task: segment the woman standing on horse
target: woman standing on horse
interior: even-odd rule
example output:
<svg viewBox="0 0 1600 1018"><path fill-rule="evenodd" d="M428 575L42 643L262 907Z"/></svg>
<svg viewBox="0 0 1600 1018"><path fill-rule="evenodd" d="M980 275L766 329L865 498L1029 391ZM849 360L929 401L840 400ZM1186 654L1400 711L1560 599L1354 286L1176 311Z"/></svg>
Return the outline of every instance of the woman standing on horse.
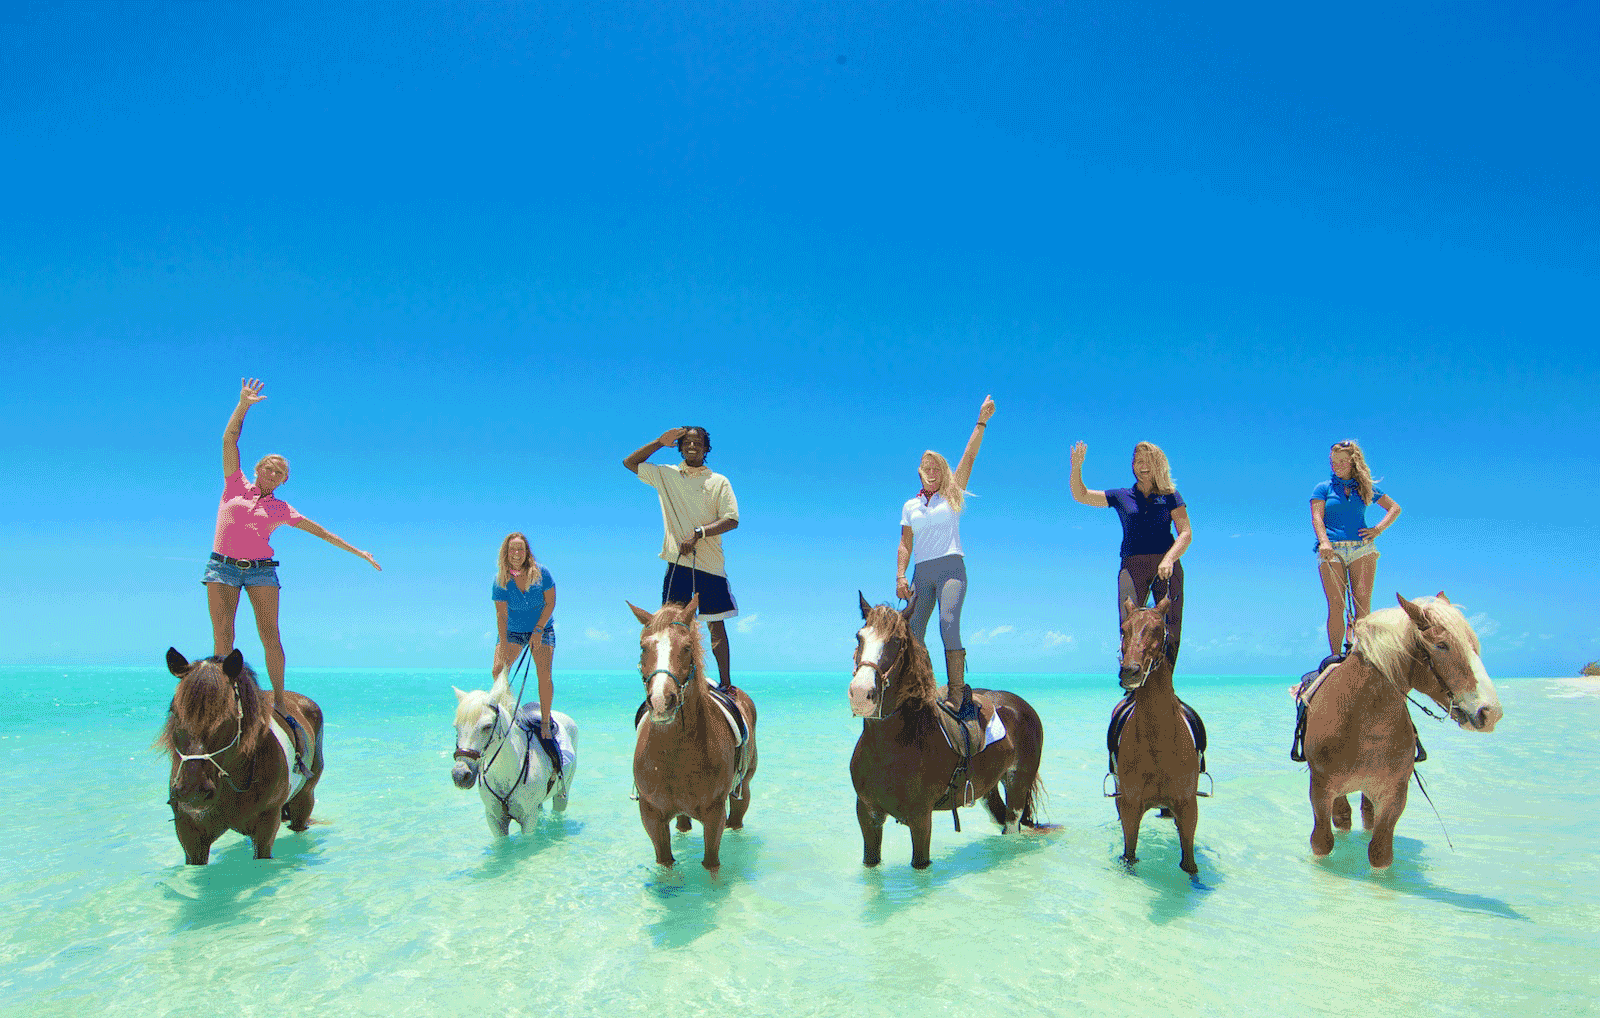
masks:
<svg viewBox="0 0 1600 1018"><path fill-rule="evenodd" d="M1082 465L1086 455L1086 444L1080 440L1071 450L1070 487L1075 501L1095 508L1114 508L1123 528L1118 579L1118 615L1120 628L1126 601L1131 600L1135 607L1143 607L1154 587L1157 598L1169 598L1166 620L1169 661L1175 664L1180 642L1183 610L1183 570L1180 559L1190 546L1192 533L1185 503L1172 481L1167 457L1159 447L1149 442L1138 442L1133 451L1132 470L1136 483L1130 488L1104 490L1087 489L1082 479Z"/></svg>
<svg viewBox="0 0 1600 1018"><path fill-rule="evenodd" d="M968 583L958 530L968 481L988 422L995 410L995 402L986 396L960 461L953 472L944 456L930 450L923 453L919 466L920 491L903 506L897 561L897 593L900 598L915 601L909 630L917 640L923 640L934 605L939 605L941 634L947 667L947 699L963 718L973 711L970 689L964 684L965 654L960 635L960 614ZM914 556L916 565L910 582L906 571Z"/></svg>
<svg viewBox="0 0 1600 1018"><path fill-rule="evenodd" d="M1393 524L1402 511L1399 505L1375 485L1359 444L1352 439L1334 444L1329 453L1331 477L1315 486L1310 503L1312 525L1317 541L1315 549L1319 560L1319 573L1327 603L1327 634L1331 654L1339 655L1346 636L1345 615L1347 597L1350 602L1352 620L1368 616L1379 554L1372 540ZM1387 511L1375 528L1366 526L1366 510L1374 501Z"/></svg>
<svg viewBox="0 0 1600 1018"><path fill-rule="evenodd" d="M560 755L554 744L550 712L553 696L552 666L556 640L553 616L556 603L556 590L551 573L534 559L526 535L513 531L504 538L499 550L497 574L490 593L496 610L498 637L492 669L494 675L509 671L525 646L533 659L538 676L538 692L541 724L537 736L549 752L557 773L561 770Z"/></svg>
<svg viewBox="0 0 1600 1018"><path fill-rule="evenodd" d="M221 659L234 649L236 615L241 589L247 593L255 616L273 692L272 706L283 699L285 659L278 627L279 583L269 535L283 523L301 529L361 558L381 571L372 554L354 547L302 515L274 494L289 477L289 464L282 455L269 454L256 463L254 484L248 481L242 469L237 443L248 408L267 398L261 393L264 383L256 379L244 379L237 406L230 417L223 436L224 491L219 504L213 550L203 575L214 636L214 653Z"/></svg>

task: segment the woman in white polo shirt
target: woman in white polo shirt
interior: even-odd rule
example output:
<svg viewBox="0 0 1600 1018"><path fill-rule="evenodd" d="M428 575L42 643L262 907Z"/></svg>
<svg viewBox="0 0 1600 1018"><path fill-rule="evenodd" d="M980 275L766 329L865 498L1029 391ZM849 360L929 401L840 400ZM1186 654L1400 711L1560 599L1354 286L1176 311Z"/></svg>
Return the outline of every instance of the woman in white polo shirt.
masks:
<svg viewBox="0 0 1600 1018"><path fill-rule="evenodd" d="M947 668L949 701L963 716L973 711L970 690L964 682L965 654L960 635L960 614L966 591L966 573L958 529L966 488L988 422L996 409L993 400L986 396L961 459L953 472L944 456L930 450L924 452L919 465L920 491L903 506L897 562L897 593L902 599L915 600L909 629L918 640L924 639L928 622L936 603L940 611L940 627ZM916 566L909 582L906 575L907 566L914 560Z"/></svg>

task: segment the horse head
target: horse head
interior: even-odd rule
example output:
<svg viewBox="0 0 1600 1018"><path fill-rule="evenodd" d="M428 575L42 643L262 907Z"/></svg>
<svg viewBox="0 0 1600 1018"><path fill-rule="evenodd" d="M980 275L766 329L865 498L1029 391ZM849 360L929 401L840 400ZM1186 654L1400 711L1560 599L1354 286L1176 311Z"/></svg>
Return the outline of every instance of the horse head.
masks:
<svg viewBox="0 0 1600 1018"><path fill-rule="evenodd" d="M852 713L861 718L882 718L896 707L886 707L892 699L898 704L910 700L932 702L937 692L925 646L911 635L909 623L915 604L915 594L904 610L897 611L886 604L871 606L858 591L863 626L858 630L853 672L848 692Z"/></svg>
<svg viewBox="0 0 1600 1018"><path fill-rule="evenodd" d="M1427 676L1415 688L1434 700L1465 730L1491 732L1504 713L1493 684L1481 660L1479 640L1460 610L1441 591L1436 597L1409 601L1397 593L1397 601L1415 628L1416 642L1413 649L1427 665Z"/></svg>
<svg viewBox="0 0 1600 1018"><path fill-rule="evenodd" d="M217 793L217 777L231 780L220 758L235 748L244 757L252 756L265 723L261 715L261 702L256 677L236 648L225 659L213 656L191 663L173 647L167 651L167 668L180 681L170 704L168 719L155 744L170 753L173 764L169 781L169 803L199 809L209 805Z"/></svg>
<svg viewBox="0 0 1600 1018"><path fill-rule="evenodd" d="M509 733L514 708L505 672L496 672L491 689L487 692L479 690L466 691L453 687L458 703L455 719L456 743L452 780L459 789L471 789L477 779L483 755L495 738Z"/></svg>
<svg viewBox="0 0 1600 1018"><path fill-rule="evenodd" d="M1152 673L1166 658L1168 637L1166 615L1170 602L1169 598L1162 598L1153 608L1135 607L1131 598L1124 598L1122 610L1119 680L1121 687L1127 690L1137 689L1144 684Z"/></svg>
<svg viewBox="0 0 1600 1018"><path fill-rule="evenodd" d="M697 616L699 594L695 594L688 604L667 603L653 614L629 603L629 607L643 627L640 639L640 673L645 687L651 720L656 725L669 724L676 720L687 694L699 683L704 683L703 653Z"/></svg>

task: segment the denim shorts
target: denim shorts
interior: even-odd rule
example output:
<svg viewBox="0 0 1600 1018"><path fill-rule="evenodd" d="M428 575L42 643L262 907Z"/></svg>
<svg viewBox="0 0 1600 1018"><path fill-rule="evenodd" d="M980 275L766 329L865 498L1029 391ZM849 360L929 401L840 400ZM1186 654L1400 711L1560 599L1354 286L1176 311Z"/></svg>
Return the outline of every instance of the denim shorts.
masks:
<svg viewBox="0 0 1600 1018"><path fill-rule="evenodd" d="M507 632L507 642L526 646L530 641L532 634L531 632ZM555 628L552 620L545 628L542 634L541 643L552 648L556 646Z"/></svg>
<svg viewBox="0 0 1600 1018"><path fill-rule="evenodd" d="M1354 541L1329 541L1332 551L1346 567L1363 558L1370 556L1375 558L1381 555L1371 539Z"/></svg>
<svg viewBox="0 0 1600 1018"><path fill-rule="evenodd" d="M275 566L258 566L244 570L214 553L207 561L202 580L203 584L218 583L237 588L256 586L280 587Z"/></svg>

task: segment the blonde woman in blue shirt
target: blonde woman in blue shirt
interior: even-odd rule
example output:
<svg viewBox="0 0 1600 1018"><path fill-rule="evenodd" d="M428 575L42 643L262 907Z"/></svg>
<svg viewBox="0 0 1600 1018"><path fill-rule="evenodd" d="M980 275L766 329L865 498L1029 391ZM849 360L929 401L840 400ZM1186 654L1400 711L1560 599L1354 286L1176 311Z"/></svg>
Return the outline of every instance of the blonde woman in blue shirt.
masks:
<svg viewBox="0 0 1600 1018"><path fill-rule="evenodd" d="M556 640L553 619L557 593L550 572L534 560L527 537L518 531L504 537L499 551L497 575L492 587L492 597L496 610L498 638L493 664L495 674L510 669L526 646L537 671L540 718L539 739L545 745L559 774L560 756L553 741L550 714L553 695L552 665Z"/></svg>
<svg viewBox="0 0 1600 1018"><path fill-rule="evenodd" d="M1398 504L1375 485L1358 442L1348 440L1334 444L1329 451L1330 479L1315 486L1310 502L1312 526L1315 534L1320 576L1327 603L1327 634L1331 655L1339 655L1345 638L1345 605L1348 589L1355 619L1369 615L1378 553L1373 539L1391 526L1402 512ZM1382 520L1373 528L1366 525L1366 508L1375 502L1386 511Z"/></svg>

